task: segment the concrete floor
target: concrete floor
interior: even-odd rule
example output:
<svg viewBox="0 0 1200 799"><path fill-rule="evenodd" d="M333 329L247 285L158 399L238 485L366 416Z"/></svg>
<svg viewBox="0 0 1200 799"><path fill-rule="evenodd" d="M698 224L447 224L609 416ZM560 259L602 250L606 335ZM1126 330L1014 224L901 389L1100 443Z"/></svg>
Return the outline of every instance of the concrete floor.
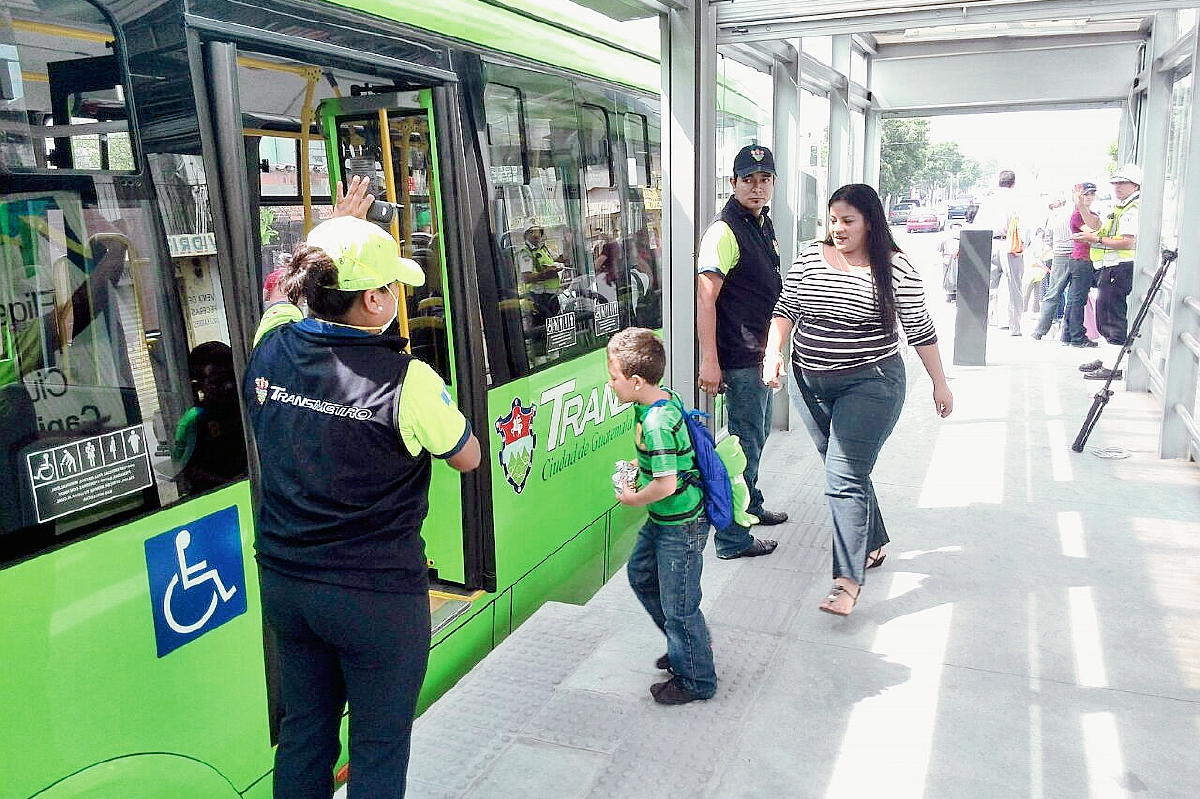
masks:
<svg viewBox="0 0 1200 799"><path fill-rule="evenodd" d="M760 479L769 507L786 509L793 520L768 532L781 543L773 556L732 562L706 557L703 606L713 634L720 686L714 699L679 707L656 706L647 689L664 676L652 666L666 646L619 573L587 606L545 606L416 722L409 796L483 799L852 797L950 799L1113 797L1200 798L1200 470L1192 463L1159 460L1155 451L1157 414L1151 397L1117 390L1088 446L1126 448L1130 457L1114 460L1068 450L1100 383L1082 380L1076 364L1115 352L1077 350L992 329L987 367L948 367L957 409L944 421L933 414L929 380L910 351L908 403L875 471L876 488L892 539L885 565L871 572L854 614L844 620L816 611L830 583L830 528L819 462L803 430L771 434ZM952 331L949 306L938 308L939 330Z"/></svg>

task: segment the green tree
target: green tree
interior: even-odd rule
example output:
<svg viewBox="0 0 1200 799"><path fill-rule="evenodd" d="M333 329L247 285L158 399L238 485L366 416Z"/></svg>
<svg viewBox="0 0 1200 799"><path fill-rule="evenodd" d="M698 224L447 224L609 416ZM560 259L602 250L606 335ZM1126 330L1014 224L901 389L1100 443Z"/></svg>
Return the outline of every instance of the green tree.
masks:
<svg viewBox="0 0 1200 799"><path fill-rule="evenodd" d="M889 206L893 199L907 196L909 191L919 180L919 176L925 167L929 147L928 130L928 119L885 119L882 125L879 192Z"/></svg>
<svg viewBox="0 0 1200 799"><path fill-rule="evenodd" d="M926 196L933 196L936 188L943 188L947 197L957 197L972 186L979 178L981 171L978 162L963 155L956 142L942 142L928 146L925 161L925 165L917 177L924 190Z"/></svg>

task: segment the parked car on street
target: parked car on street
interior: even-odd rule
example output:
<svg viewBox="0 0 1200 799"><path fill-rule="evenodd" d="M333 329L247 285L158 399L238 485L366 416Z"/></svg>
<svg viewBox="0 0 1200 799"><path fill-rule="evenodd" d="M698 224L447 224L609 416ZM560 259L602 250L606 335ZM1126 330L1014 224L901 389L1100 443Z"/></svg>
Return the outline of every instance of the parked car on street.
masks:
<svg viewBox="0 0 1200 799"><path fill-rule="evenodd" d="M901 202L894 205L889 214L889 224L895 225L907 223L906 222L910 213L916 206L912 203L908 202Z"/></svg>
<svg viewBox="0 0 1200 799"><path fill-rule="evenodd" d="M948 205L947 214L947 219L960 219L968 222L973 221L975 214L978 209L978 205L972 196L962 196L954 200Z"/></svg>
<svg viewBox="0 0 1200 799"><path fill-rule="evenodd" d="M909 213L906 220L906 231L910 233L915 232L937 232L943 229L942 218L932 209L912 209Z"/></svg>

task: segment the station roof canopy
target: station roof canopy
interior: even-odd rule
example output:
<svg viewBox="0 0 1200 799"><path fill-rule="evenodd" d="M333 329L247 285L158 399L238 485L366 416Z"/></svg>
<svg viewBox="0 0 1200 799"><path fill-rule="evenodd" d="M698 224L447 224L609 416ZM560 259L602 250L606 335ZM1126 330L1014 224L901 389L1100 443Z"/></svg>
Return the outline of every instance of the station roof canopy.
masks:
<svg viewBox="0 0 1200 799"><path fill-rule="evenodd" d="M797 47L802 37L851 34L855 48L871 61L868 101L886 116L921 116L982 111L1113 106L1127 101L1145 68L1144 46L1149 37L1155 12L1197 7L1197 0L805 0L719 0L707 4L716 12L716 48L726 56L761 69L773 59L801 57L801 74L812 73L822 78L815 83L833 89L846 81ZM706 0L575 0L617 19L643 18L672 10L685 10Z"/></svg>

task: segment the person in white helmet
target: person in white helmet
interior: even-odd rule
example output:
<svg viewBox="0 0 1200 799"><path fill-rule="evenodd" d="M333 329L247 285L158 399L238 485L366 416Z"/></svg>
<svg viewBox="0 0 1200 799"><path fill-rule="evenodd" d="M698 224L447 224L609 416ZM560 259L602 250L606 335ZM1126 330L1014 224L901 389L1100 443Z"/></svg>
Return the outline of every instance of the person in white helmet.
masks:
<svg viewBox="0 0 1200 799"><path fill-rule="evenodd" d="M1097 285L1099 289L1096 307L1096 319L1099 332L1112 345L1123 346L1128 332L1127 300L1132 289L1139 220L1138 210L1142 177L1141 169L1136 164L1128 163L1119 168L1110 178L1117 204L1097 230L1080 232L1073 237L1091 244L1090 258L1098 274ZM1092 379L1108 379L1107 370L1100 369L1086 373L1085 377Z"/></svg>

